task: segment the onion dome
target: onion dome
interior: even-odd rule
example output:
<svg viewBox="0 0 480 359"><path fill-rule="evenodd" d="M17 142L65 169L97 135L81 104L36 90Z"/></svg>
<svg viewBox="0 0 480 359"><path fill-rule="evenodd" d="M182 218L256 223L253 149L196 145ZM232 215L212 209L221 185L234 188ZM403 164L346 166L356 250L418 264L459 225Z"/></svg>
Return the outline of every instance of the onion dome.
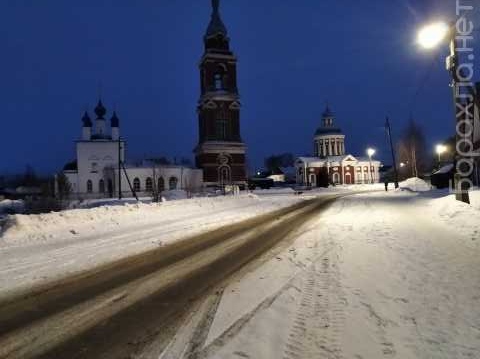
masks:
<svg viewBox="0 0 480 359"><path fill-rule="evenodd" d="M92 122L89 116L87 111L86 110L82 118L83 126L84 127L92 127Z"/></svg>
<svg viewBox="0 0 480 359"><path fill-rule="evenodd" d="M220 0L212 0L212 10L211 19L206 32L206 37L212 37L220 34L221 35L225 37L227 37L227 30L220 16L219 8L220 4L219 5Z"/></svg>
<svg viewBox="0 0 480 359"><path fill-rule="evenodd" d="M116 112L114 111L112 116L110 120L111 122L111 127L119 127L119 118L117 116Z"/></svg>
<svg viewBox="0 0 480 359"><path fill-rule="evenodd" d="M95 108L95 114L96 114L98 119L103 119L106 113L106 110L104 106L103 105L101 100L100 99L96 107Z"/></svg>

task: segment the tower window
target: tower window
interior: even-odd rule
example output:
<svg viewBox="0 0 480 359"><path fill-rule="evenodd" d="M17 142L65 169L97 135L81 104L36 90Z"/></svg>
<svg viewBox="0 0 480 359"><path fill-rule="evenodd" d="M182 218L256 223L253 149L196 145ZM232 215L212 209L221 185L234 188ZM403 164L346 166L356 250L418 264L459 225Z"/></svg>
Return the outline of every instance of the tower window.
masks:
<svg viewBox="0 0 480 359"><path fill-rule="evenodd" d="M227 121L223 119L217 119L216 122L215 126L216 132L216 139L221 140L225 140L227 137Z"/></svg>
<svg viewBox="0 0 480 359"><path fill-rule="evenodd" d="M214 76L214 86L215 90L222 90L224 89L223 78L223 74L219 73L216 73Z"/></svg>

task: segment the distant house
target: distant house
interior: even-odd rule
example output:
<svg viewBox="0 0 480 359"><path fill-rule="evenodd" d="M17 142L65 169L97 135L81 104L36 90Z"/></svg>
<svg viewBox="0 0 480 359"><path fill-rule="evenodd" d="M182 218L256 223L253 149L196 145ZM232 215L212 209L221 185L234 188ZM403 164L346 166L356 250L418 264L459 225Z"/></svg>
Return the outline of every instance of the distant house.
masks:
<svg viewBox="0 0 480 359"><path fill-rule="evenodd" d="M438 170L432 173L430 177L431 184L437 188L440 189L444 188L448 188L453 181L454 177L455 170L454 165L451 163L443 166Z"/></svg>

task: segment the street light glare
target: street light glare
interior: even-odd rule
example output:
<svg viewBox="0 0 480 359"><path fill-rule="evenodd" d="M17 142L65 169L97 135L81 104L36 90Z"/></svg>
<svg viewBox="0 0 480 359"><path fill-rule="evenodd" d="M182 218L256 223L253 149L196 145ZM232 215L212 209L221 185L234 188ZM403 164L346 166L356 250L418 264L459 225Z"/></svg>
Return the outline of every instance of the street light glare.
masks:
<svg viewBox="0 0 480 359"><path fill-rule="evenodd" d="M447 24L443 22L438 22L426 26L421 29L418 34L417 41L421 46L427 49L431 49L435 47L443 41L447 35L449 28Z"/></svg>
<svg viewBox="0 0 480 359"><path fill-rule="evenodd" d="M441 154L445 152L446 152L447 149L445 145L442 145L440 144L436 146L436 152L437 154Z"/></svg>
<svg viewBox="0 0 480 359"><path fill-rule="evenodd" d="M375 150L371 148L369 148L368 150L367 148L367 153L369 157L373 156L375 154Z"/></svg>

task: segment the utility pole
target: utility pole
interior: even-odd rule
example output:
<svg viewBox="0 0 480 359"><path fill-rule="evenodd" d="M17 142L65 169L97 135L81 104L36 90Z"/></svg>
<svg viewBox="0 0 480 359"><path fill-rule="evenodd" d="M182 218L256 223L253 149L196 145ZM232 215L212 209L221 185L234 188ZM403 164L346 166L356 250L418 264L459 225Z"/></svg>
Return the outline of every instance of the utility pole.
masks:
<svg viewBox="0 0 480 359"><path fill-rule="evenodd" d="M122 168L121 157L121 138L119 135L118 142L118 199L120 200L122 199L121 180L121 172Z"/></svg>
<svg viewBox="0 0 480 359"><path fill-rule="evenodd" d="M390 146L392 157L394 172L394 182L396 190L399 186L398 181L398 175L396 161L395 153L393 145L392 137L391 132L391 128L388 116L386 118L386 122L385 126L386 128Z"/></svg>

